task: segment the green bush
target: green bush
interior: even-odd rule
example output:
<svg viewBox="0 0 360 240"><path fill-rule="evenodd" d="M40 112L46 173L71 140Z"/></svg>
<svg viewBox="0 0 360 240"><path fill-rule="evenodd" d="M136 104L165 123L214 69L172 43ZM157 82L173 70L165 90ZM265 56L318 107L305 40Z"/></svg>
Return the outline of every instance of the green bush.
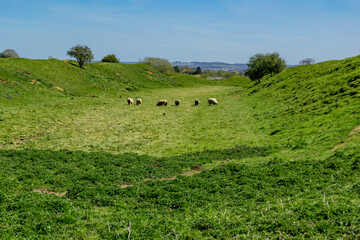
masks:
<svg viewBox="0 0 360 240"><path fill-rule="evenodd" d="M103 58L101 61L104 62L115 63L119 63L119 58L118 60L114 54L110 54L104 57Z"/></svg>
<svg viewBox="0 0 360 240"><path fill-rule="evenodd" d="M142 61L142 63L148 64L148 65L152 66L162 73L170 73L175 71L171 64L170 63L167 59L163 59L154 57L145 57Z"/></svg>
<svg viewBox="0 0 360 240"><path fill-rule="evenodd" d="M0 58L19 58L19 56L16 52L15 50L11 49L7 49L5 50L1 53L0 54Z"/></svg>
<svg viewBox="0 0 360 240"><path fill-rule="evenodd" d="M275 74L279 73L285 68L286 64L285 60L281 58L280 57L278 53L274 53L268 54L270 53L266 54L257 54L251 57L250 58L248 65L248 69L245 74L250 77L251 80L260 82L260 79L265 76L271 74Z"/></svg>

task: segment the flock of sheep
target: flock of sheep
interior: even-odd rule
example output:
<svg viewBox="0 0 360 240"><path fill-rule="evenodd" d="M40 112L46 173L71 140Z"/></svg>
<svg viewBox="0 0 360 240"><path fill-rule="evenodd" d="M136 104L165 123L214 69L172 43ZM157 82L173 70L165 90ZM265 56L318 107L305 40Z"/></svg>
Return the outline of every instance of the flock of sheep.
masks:
<svg viewBox="0 0 360 240"><path fill-rule="evenodd" d="M157 106L166 106L168 105L168 101L166 100L159 100L156 105ZM216 99L214 98L209 98L208 101L209 105L217 105L218 103ZM134 102L134 100L132 98L128 98L127 101L128 105L132 105ZM136 100L136 105L141 105L142 103L142 99L138 98ZM195 99L194 105L197 106L200 104L200 103L199 99ZM181 100L177 99L175 101L175 106L179 106L180 105L180 101Z"/></svg>

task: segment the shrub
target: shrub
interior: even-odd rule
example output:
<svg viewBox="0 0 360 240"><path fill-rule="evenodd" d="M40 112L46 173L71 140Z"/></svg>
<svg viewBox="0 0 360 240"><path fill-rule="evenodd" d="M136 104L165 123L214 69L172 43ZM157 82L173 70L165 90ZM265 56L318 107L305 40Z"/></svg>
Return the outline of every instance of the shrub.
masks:
<svg viewBox="0 0 360 240"><path fill-rule="evenodd" d="M3 58L19 58L19 56L16 52L15 50L11 49L8 49L4 50L1 54L0 52L0 57Z"/></svg>
<svg viewBox="0 0 360 240"><path fill-rule="evenodd" d="M167 59L163 59L154 57L145 57L141 62L152 66L162 73L169 73L174 72L174 69L170 63Z"/></svg>
<svg viewBox="0 0 360 240"><path fill-rule="evenodd" d="M266 53L268 54L257 54L251 57L250 58L248 65L248 69L245 74L250 77L251 80L260 82L260 79L265 76L269 74L275 74L279 73L285 68L286 64L285 60L281 58L280 57L278 53L270 53L272 54Z"/></svg>
<svg viewBox="0 0 360 240"><path fill-rule="evenodd" d="M119 63L119 59L116 58L115 54L110 54L104 57L103 58L101 61L104 62L115 63Z"/></svg>

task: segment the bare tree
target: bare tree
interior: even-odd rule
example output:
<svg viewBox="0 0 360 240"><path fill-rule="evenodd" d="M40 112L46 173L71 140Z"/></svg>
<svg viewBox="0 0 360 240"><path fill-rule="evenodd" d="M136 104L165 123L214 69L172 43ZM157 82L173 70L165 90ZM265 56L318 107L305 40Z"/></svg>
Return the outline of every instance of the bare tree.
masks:
<svg viewBox="0 0 360 240"><path fill-rule="evenodd" d="M312 58L306 58L302 60L298 63L301 65L310 65L314 63L316 61Z"/></svg>

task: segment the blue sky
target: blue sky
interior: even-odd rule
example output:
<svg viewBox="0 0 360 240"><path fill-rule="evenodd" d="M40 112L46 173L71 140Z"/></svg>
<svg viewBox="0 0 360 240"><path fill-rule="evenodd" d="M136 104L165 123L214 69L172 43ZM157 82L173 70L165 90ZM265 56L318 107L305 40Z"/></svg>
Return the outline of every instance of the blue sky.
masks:
<svg viewBox="0 0 360 240"><path fill-rule="evenodd" d="M360 54L360 0L202 0L97 0L31 0L0 0L0 51L10 48L15 49L21 57L37 59L46 59L50 56L61 59L67 59L66 50L77 44L88 45L92 50L97 60L108 54L113 53L122 61L137 61L147 56L166 58L171 61L220 61L232 63L246 63L251 56L257 53L277 52L290 64L297 64L302 58L313 57L317 62L336 59L342 59Z"/></svg>

